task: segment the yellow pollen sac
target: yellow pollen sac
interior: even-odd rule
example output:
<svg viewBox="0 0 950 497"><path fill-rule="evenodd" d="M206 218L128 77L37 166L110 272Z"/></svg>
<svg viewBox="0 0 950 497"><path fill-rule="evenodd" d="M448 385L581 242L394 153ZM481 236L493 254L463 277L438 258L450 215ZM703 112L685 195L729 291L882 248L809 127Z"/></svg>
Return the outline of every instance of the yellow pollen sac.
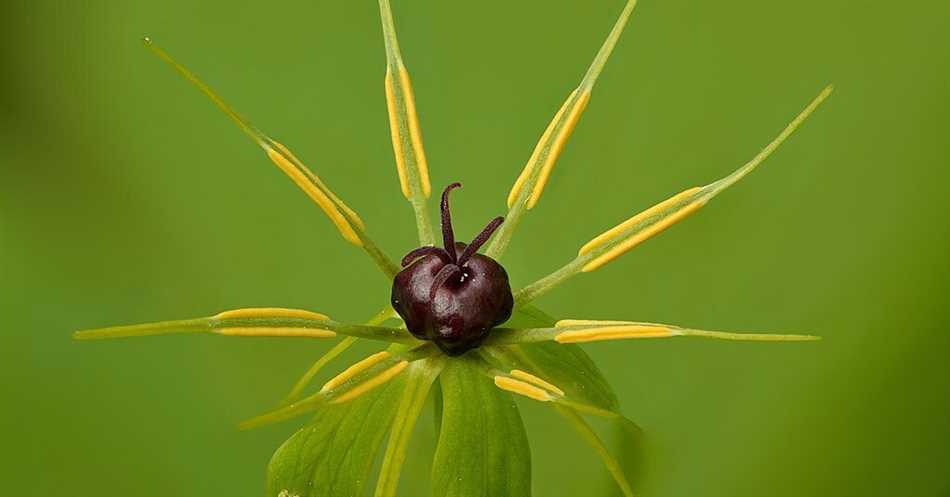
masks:
<svg viewBox="0 0 950 497"><path fill-rule="evenodd" d="M593 271L612 261L643 242L657 235L673 225L684 219L705 205L705 201L699 200L685 206L681 209L632 236L586 264L580 271L587 272Z"/></svg>
<svg viewBox="0 0 950 497"><path fill-rule="evenodd" d="M431 188L426 158L422 141L421 131L414 98L414 95L408 73L404 67L400 64L399 70L400 78L404 92L404 97L411 141L416 160L416 165L418 169L420 183L424 194L427 199L431 194Z"/></svg>
<svg viewBox="0 0 950 497"><path fill-rule="evenodd" d="M679 193L635 215L622 223L599 235L586 244L579 250L578 255L584 255L601 246L619 237L622 233L646 220L659 214L671 207L700 191L702 187L695 187Z"/></svg>
<svg viewBox="0 0 950 497"><path fill-rule="evenodd" d="M550 146L537 181L527 203L527 209L532 209L536 204L541 196L555 164L561 153L567 141L570 137L581 115L586 108L590 98L590 90L588 89L583 91L578 95L574 105L571 109L553 142Z"/></svg>
<svg viewBox="0 0 950 497"><path fill-rule="evenodd" d="M510 192L507 198L507 206L511 208L537 164L538 158L548 142L556 126L576 92L576 90L569 95L543 133L539 141L536 145L526 165L517 179Z"/></svg>
<svg viewBox="0 0 950 497"><path fill-rule="evenodd" d="M511 376L528 382L561 396L565 395L564 391L552 384L536 376L521 370L515 369L510 371Z"/></svg>
<svg viewBox="0 0 950 497"><path fill-rule="evenodd" d="M384 85L390 124L391 140L393 145L398 174L400 182L400 186L403 194L407 199L411 198L411 191L409 185L404 156L402 148L402 141L399 130L399 125L397 105L393 84L391 70L387 68Z"/></svg>
<svg viewBox="0 0 950 497"><path fill-rule="evenodd" d="M328 403L333 404L343 403L356 398L387 382L399 374L408 366L409 362L403 360L370 379L358 385L352 389L333 399Z"/></svg>
<svg viewBox="0 0 950 497"><path fill-rule="evenodd" d="M218 320L235 319L257 319L280 318L294 318L320 320L325 321L330 319L328 316L315 312L297 309L264 307L266 308L247 308L225 311L218 314L213 317Z"/></svg>
<svg viewBox="0 0 950 497"><path fill-rule="evenodd" d="M554 340L560 343L578 343L607 340L641 338L662 338L675 336L673 330L662 326L646 325L621 325L619 326L605 326L586 329L565 331L557 335Z"/></svg>
<svg viewBox="0 0 950 497"><path fill-rule="evenodd" d="M424 150L419 122L408 72L400 65L398 69L402 100L405 108L405 117L407 122L405 131L408 135L408 141L415 159L418 175L418 180L423 194L427 199L431 193L428 168ZM411 199L412 193L410 188L402 132L400 124L399 106L392 71L388 66L384 82L390 126L391 138L402 192L407 199Z"/></svg>
<svg viewBox="0 0 950 497"><path fill-rule="evenodd" d="M214 333L229 336L268 337L296 337L319 338L331 338L336 336L335 331L321 329L300 327L236 327L234 328L224 328L211 330Z"/></svg>
<svg viewBox="0 0 950 497"><path fill-rule="evenodd" d="M320 390L322 392L335 388L347 381L357 374L390 357L390 352L382 351L369 356L354 364L327 382Z"/></svg>
<svg viewBox="0 0 950 497"><path fill-rule="evenodd" d="M343 215L331 199L319 188L314 184L320 181L318 177L309 170L303 171L280 152L290 155L282 144L276 144L282 151L269 147L265 147L268 157L300 188L320 207L338 229L344 239L357 246L362 246L362 242L347 219ZM347 213L353 212L347 207Z"/></svg>
<svg viewBox="0 0 950 497"><path fill-rule="evenodd" d="M351 209L322 182L322 180L311 171L304 166L303 172L318 186L326 190L326 194L335 202L338 207L343 209L347 215L349 215L361 229L365 229L365 225L361 218ZM292 160L290 164L294 165L294 163L303 164L287 147L280 143L273 140L269 140L275 145L277 149Z"/></svg>
<svg viewBox="0 0 950 497"><path fill-rule="evenodd" d="M542 389L526 382L505 376L497 375L494 378L494 382L497 387L507 391L540 401L544 402L551 401L552 397L549 393Z"/></svg>
<svg viewBox="0 0 950 497"><path fill-rule="evenodd" d="M565 101L545 130L535 148L525 167L513 186L507 198L507 206L511 208L527 182L533 174L543 153L547 151L542 164L540 164L541 169L526 203L527 210L533 208L542 194L553 167L575 127L590 98L590 89L574 90Z"/></svg>

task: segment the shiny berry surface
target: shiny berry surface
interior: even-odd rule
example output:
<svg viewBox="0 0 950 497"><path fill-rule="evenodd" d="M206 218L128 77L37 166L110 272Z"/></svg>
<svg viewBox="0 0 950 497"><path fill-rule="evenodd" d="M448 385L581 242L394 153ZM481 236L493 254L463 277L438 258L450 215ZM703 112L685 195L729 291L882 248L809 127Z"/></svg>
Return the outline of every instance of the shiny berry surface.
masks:
<svg viewBox="0 0 950 497"><path fill-rule="evenodd" d="M392 306L403 319L409 331L419 339L431 340L448 355L458 355L478 346L488 335L492 328L501 324L510 318L513 306L513 299L507 272L496 260L476 252L503 222L501 217L493 219L470 244L455 242L448 199L449 193L462 185L454 182L442 192L442 220L443 247L425 246L410 251L402 260L403 269L394 278L391 299Z"/></svg>

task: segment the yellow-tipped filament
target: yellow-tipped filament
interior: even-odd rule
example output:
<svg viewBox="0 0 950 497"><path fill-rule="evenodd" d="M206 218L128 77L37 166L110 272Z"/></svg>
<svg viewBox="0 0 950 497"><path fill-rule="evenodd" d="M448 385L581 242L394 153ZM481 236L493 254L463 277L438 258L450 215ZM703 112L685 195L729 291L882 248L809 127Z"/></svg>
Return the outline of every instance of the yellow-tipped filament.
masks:
<svg viewBox="0 0 950 497"><path fill-rule="evenodd" d="M594 238L579 249L578 255L585 255L597 248L614 241L623 235L627 231L639 225L649 219L665 213L672 207L688 199L702 189L699 187L694 187L679 193L639 213L618 225L608 230Z"/></svg>
<svg viewBox="0 0 950 497"><path fill-rule="evenodd" d="M511 208L526 185L535 173L536 169L541 167L526 203L526 208L530 209L535 206L543 191L555 164L587 105L590 98L590 88L573 90L547 127L524 168L512 188L507 199L507 206Z"/></svg>
<svg viewBox="0 0 950 497"><path fill-rule="evenodd" d="M405 369L410 362L404 360L399 362L375 376L357 385L353 388L334 398L329 402L332 404L337 404L346 402L354 399L374 389L391 380Z"/></svg>
<svg viewBox="0 0 950 497"><path fill-rule="evenodd" d="M506 376L496 375L494 378L494 382L497 387L510 392L540 401L545 402L553 400L553 396L543 389L527 382Z"/></svg>
<svg viewBox="0 0 950 497"><path fill-rule="evenodd" d="M276 148L264 146L268 157L302 190L321 208L338 230L345 240L357 246L363 246L362 242L347 218L341 213L337 206L325 192L315 185L322 183L318 177L298 161L291 162L293 155L281 144L274 142ZM362 228L362 222L349 207L345 207L347 213L351 215Z"/></svg>
<svg viewBox="0 0 950 497"><path fill-rule="evenodd" d="M664 338L680 336L689 336L741 341L808 341L819 340L822 338L812 335L788 334L746 333L690 329L676 326L652 323L625 321L565 320L556 322L555 328L565 328L565 330L554 336L554 340L562 344L624 339L651 338Z"/></svg>
<svg viewBox="0 0 950 497"><path fill-rule="evenodd" d="M552 384L534 375L524 371L515 369L509 373L512 377L531 383L548 391L556 394L563 397L565 394L563 390Z"/></svg>
<svg viewBox="0 0 950 497"><path fill-rule="evenodd" d="M325 321L331 319L323 314L305 310L285 308L262 307L260 308L247 308L225 311L213 316L217 320L240 319L257 319L280 318L294 318L320 320Z"/></svg>
<svg viewBox="0 0 950 497"><path fill-rule="evenodd" d="M319 391L324 392L333 389L346 382L361 372L369 368L390 357L390 353L386 351L382 351L369 356L354 364L330 380Z"/></svg>
<svg viewBox="0 0 950 497"><path fill-rule="evenodd" d="M580 271L589 272L597 269L619 257L645 241L661 233L670 227L684 219L705 205L705 201L701 199L682 205L670 213L670 209L676 206L684 200L692 197L701 189L697 187L683 192L635 216L595 238L583 246L579 251L579 255L585 255L600 247L617 241L623 234L652 219L667 214L641 230L635 232L625 239L584 265Z"/></svg>
<svg viewBox="0 0 950 497"><path fill-rule="evenodd" d="M527 209L532 209L536 204L541 196L555 164L578 122L590 99L590 89L575 90L576 100L556 133L546 155L537 180L526 205Z"/></svg>
<svg viewBox="0 0 950 497"><path fill-rule="evenodd" d="M334 338L337 334L333 331L313 328L299 327L235 327L231 328L221 328L212 330L213 333L221 335L230 336L259 337L290 337L313 338Z"/></svg>
<svg viewBox="0 0 950 497"><path fill-rule="evenodd" d="M668 328L650 325L619 325L617 326L606 326L575 330L565 331L556 336L555 340L560 343L578 343L595 341L636 338L659 338L670 337L675 334Z"/></svg>
<svg viewBox="0 0 950 497"><path fill-rule="evenodd" d="M397 89L392 67L387 67L384 83L390 126L391 136L401 189L405 197L411 200L412 196L407 161L408 151L405 147L408 146L414 159L418 180L422 195L427 199L431 193L431 188L428 169L414 97L408 73L401 63L396 69L399 79L399 88ZM405 119L405 124L401 123L401 117Z"/></svg>

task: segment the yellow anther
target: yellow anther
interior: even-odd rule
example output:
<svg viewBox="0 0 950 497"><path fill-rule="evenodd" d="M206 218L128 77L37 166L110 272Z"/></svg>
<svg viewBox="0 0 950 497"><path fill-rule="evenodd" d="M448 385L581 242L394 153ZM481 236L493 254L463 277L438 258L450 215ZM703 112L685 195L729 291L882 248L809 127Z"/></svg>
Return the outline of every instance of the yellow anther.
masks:
<svg viewBox="0 0 950 497"><path fill-rule="evenodd" d="M615 239L621 235L626 231L636 226L646 220L654 217L681 202L689 198L696 193L701 190L701 187L695 187L679 193L639 213L620 224L601 234L596 237L583 246L579 251L578 255L584 255L601 246Z"/></svg>
<svg viewBox="0 0 950 497"><path fill-rule="evenodd" d="M560 343L576 343L606 340L640 338L662 338L675 336L673 330L663 326L638 324L631 325L605 326L585 329L565 331L556 336L555 340Z"/></svg>
<svg viewBox="0 0 950 497"><path fill-rule="evenodd" d="M555 164L578 122L581 114L585 110L590 98L590 90L584 90L577 97L575 103L558 131L550 147L535 185L526 205L527 209L532 209L536 204L541 196Z"/></svg>
<svg viewBox="0 0 950 497"><path fill-rule="evenodd" d="M214 333L229 336L264 337L296 337L319 338L331 338L336 336L335 331L314 328L298 327L236 327L234 328L223 328L211 330Z"/></svg>
<svg viewBox="0 0 950 497"><path fill-rule="evenodd" d="M347 381L357 374L390 357L390 352L383 351L374 354L354 364L327 382L320 390L322 392L335 388Z"/></svg>
<svg viewBox="0 0 950 497"><path fill-rule="evenodd" d="M317 184L322 185L321 179L300 163L300 168L288 159L285 155L293 157L283 145L275 142L279 150L265 145L268 157L300 188L323 210L340 232L344 239L357 246L362 246L362 242L347 219L340 211L334 202ZM359 219L349 208L336 199L355 219ZM362 224L361 219L357 223Z"/></svg>
<svg viewBox="0 0 950 497"><path fill-rule="evenodd" d="M641 243L658 234L677 223L696 211L704 205L706 201L698 200L688 204L679 210L625 240L598 257L589 262L582 268L582 272L589 272L595 270L608 263L632 249Z"/></svg>
<svg viewBox="0 0 950 497"><path fill-rule="evenodd" d="M507 204L510 209L538 166L542 167L526 204L527 209L533 208L540 196L550 175L552 169L577 123L590 98L590 93L589 89L578 94L578 89L571 93L547 127L536 146L526 165L513 186L507 198ZM539 165L539 161L546 151L543 162Z"/></svg>
<svg viewBox="0 0 950 497"><path fill-rule="evenodd" d="M418 174L418 179L424 196L428 198L431 193L429 175L414 98L408 73L402 65L397 68L401 89L401 94L405 110L406 127L404 130L400 123L399 106L391 67L387 67L384 83L389 117L391 137L402 192L407 199L411 199L412 192L410 188L402 132L408 133L408 141L413 153Z"/></svg>
<svg viewBox="0 0 950 497"><path fill-rule="evenodd" d="M528 382L538 386L548 391L556 394L560 397L565 395L564 391L552 384L536 376L521 370L515 369L510 371L511 376Z"/></svg>
<svg viewBox="0 0 950 497"><path fill-rule="evenodd" d="M399 72L403 90L410 136L411 141L416 160L419 176L419 180L426 198L431 195L431 188L426 158L422 141L422 137L412 88L408 73L404 67L400 64Z"/></svg>
<svg viewBox="0 0 950 497"><path fill-rule="evenodd" d="M356 386L352 389L331 400L329 404L334 404L343 403L356 398L387 382L404 370L409 365L408 361L403 360L370 379L363 382Z"/></svg>
<svg viewBox="0 0 950 497"><path fill-rule="evenodd" d="M520 380L505 376L498 375L494 377L494 382L497 387L510 392L514 393L540 401L545 402L552 400L552 396L543 389Z"/></svg>
<svg viewBox="0 0 950 497"><path fill-rule="evenodd" d="M401 189L403 194L407 199L411 197L411 192L405 162L400 133L397 105L393 84L391 70L387 67L384 83L390 125L391 139L393 147Z"/></svg>
<svg viewBox="0 0 950 497"><path fill-rule="evenodd" d="M531 175L537 163L539 157L549 141L550 137L576 92L576 90L569 95L552 120L546 128L539 141L536 145L526 165L517 179L510 192L507 199L507 206L511 208L520 192Z"/></svg>
<svg viewBox="0 0 950 497"><path fill-rule="evenodd" d="M231 310L222 312L213 317L218 320L235 319L257 319L280 318L295 318L321 320L326 321L330 318L323 314L299 309L279 308L243 308L241 309Z"/></svg>

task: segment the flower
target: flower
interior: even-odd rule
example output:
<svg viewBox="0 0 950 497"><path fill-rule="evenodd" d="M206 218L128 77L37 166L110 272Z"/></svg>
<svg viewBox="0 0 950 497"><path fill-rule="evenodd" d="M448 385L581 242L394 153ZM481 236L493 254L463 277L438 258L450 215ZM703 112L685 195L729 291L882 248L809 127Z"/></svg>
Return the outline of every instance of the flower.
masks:
<svg viewBox="0 0 950 497"><path fill-rule="evenodd" d="M410 331L389 303L364 324L341 323L320 312L268 307L231 310L200 318L80 331L73 336L81 340L182 333L331 339L346 336L304 374L277 409L244 422L241 427L249 428L315 411L315 417L276 450L268 469L268 495L280 497L360 495L370 478L376 458L388 433L374 495L395 496L410 437L425 401L433 396L438 410L439 439L432 463L432 492L439 496L530 495L530 453L523 425L512 394L548 404L564 417L595 450L625 496L632 495L630 470L604 442L589 420L598 417L620 429L627 443L635 444L640 430L621 413L616 396L593 362L577 344L591 341L687 337L766 341L816 340L815 336L725 332L654 323L622 320L555 319L533 305L532 301L574 276L596 270L692 214L724 190L747 175L777 149L830 94L831 86L824 89L777 137L747 163L718 181L687 189L631 217L580 246L576 256L559 269L525 287L511 293L504 275L504 302L482 321L492 323L506 320L513 300L514 318L458 350L429 340L435 337L425 323ZM362 219L288 149L250 124L193 74L146 37L144 44L202 91L264 150L265 154L320 207L346 241L362 249L390 280L402 271L416 271L419 256L444 258L432 267L442 275L431 280L418 300L424 306L450 278L462 278L466 262L497 228L481 259L498 265L522 217L537 205L559 156L588 103L594 86L637 2L629 0L581 82L556 113L508 194L505 221L494 220L464 257L449 249L455 246L447 213L447 190L443 197L444 250L433 248L436 240L428 213L431 188L417 110L408 73L401 56L388 0L379 1L388 64L384 84L400 188L414 210L420 246L404 259L403 270L375 245ZM344 369L314 392L306 393L317 374L358 339L386 342L388 347ZM490 312L469 302L466 313ZM505 269L489 265L498 282Z"/></svg>

